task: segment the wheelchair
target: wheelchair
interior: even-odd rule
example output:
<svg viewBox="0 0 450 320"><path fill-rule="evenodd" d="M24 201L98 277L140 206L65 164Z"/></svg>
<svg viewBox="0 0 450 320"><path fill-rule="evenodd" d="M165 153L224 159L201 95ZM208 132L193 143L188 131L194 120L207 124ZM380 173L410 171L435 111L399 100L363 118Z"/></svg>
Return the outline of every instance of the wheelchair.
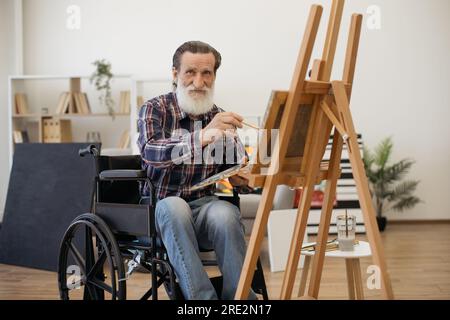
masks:
<svg viewBox="0 0 450 320"><path fill-rule="evenodd" d="M185 300L177 281L176 276L163 244L156 232L155 221L156 196L154 186L141 166L141 156L101 156L95 145L91 145L78 151L81 157L91 155L95 162L94 190L91 199L92 212L81 214L72 221L61 240L58 263L58 286L61 300L77 299L92 300L125 300L127 279L136 267L151 274L151 286L140 300L158 300L158 288L163 285L170 300ZM261 262L259 258L252 283L252 289L266 301L268 296ZM221 296L222 276L215 276L210 279L219 297ZM141 197L141 187L143 182L147 182L151 190L149 198ZM239 196L237 190L233 190L233 196L221 198L232 202L239 207ZM217 265L216 260L202 260L204 266ZM141 241L142 237L150 241Z"/></svg>

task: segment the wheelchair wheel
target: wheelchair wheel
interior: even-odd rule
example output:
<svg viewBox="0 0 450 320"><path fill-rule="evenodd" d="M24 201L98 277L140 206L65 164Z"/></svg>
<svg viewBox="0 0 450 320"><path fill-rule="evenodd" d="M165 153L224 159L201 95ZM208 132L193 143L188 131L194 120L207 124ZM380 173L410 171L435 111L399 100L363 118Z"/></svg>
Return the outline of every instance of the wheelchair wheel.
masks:
<svg viewBox="0 0 450 320"><path fill-rule="evenodd" d="M121 300L126 298L126 283L125 278L124 265L117 242L113 234L105 222L99 217L93 214L88 213L79 216L74 220L66 231L62 240L60 248L58 266L58 284L61 299L65 300L74 299L97 300L109 299L114 300Z"/></svg>

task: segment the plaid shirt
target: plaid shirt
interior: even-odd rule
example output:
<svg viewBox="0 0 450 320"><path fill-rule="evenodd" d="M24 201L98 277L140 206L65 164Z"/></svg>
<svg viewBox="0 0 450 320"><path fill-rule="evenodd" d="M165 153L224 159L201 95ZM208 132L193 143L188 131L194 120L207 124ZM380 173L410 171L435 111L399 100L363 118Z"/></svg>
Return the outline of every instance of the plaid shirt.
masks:
<svg viewBox="0 0 450 320"><path fill-rule="evenodd" d="M139 137L137 142L142 158L142 168L147 171L147 175L155 186L157 199L162 199L169 196L178 196L189 202L205 196L215 194L215 184L196 191L189 190L191 186L211 176L236 164L238 159L242 159L245 149L239 139L224 139L228 142L219 141L202 148L199 137L200 130L208 125L216 114L223 111L214 105L213 109L207 113L196 117L187 114L179 108L175 92L172 92L149 100L140 108L138 123ZM224 145L224 152L216 157L217 143ZM231 162L225 157L232 147L233 157ZM149 196L149 187L145 185L142 191L144 196ZM222 161L213 161L219 157Z"/></svg>

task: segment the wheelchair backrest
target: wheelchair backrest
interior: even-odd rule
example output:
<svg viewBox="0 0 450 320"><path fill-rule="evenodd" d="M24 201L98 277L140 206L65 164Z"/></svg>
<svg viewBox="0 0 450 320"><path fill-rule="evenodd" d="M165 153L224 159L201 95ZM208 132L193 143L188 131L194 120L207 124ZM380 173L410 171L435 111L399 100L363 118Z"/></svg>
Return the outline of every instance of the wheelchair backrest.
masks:
<svg viewBox="0 0 450 320"><path fill-rule="evenodd" d="M140 183L136 181L100 181L98 191L99 195L98 199L102 202L138 204L141 197L140 188ZM98 156L98 171L97 176L101 171L108 170L118 170L122 169L135 170L141 170L141 156L137 155L132 155L128 156Z"/></svg>

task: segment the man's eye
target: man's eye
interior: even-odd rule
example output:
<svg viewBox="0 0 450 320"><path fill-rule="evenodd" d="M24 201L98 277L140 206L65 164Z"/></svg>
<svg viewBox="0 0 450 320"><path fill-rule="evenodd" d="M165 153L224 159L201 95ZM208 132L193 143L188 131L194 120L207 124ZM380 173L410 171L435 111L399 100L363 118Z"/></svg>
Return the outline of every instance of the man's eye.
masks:
<svg viewBox="0 0 450 320"><path fill-rule="evenodd" d="M190 70L186 71L186 75L187 74L191 75L195 73L194 72L193 70Z"/></svg>

